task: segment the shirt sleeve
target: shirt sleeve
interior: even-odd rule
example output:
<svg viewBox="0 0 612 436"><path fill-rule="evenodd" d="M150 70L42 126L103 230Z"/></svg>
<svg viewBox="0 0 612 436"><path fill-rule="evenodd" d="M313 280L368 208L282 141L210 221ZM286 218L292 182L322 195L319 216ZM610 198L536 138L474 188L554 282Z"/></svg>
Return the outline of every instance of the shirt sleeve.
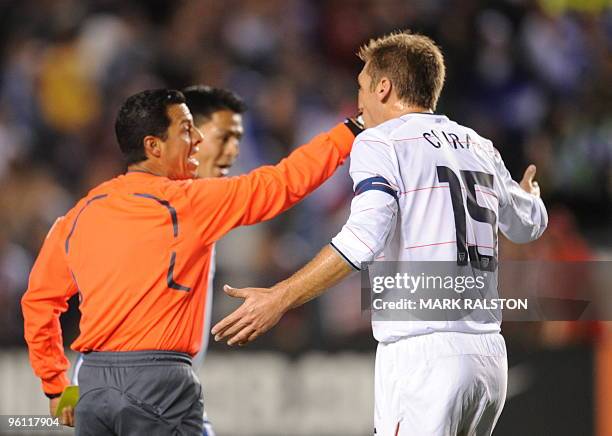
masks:
<svg viewBox="0 0 612 436"><path fill-rule="evenodd" d="M374 137L368 130L357 137L351 156L350 174L354 184L355 195L351 203L351 210L349 219L340 232L332 240L330 245L350 264L356 269L361 269L363 263L371 262L381 253L385 246L387 239L393 230L398 212L398 185L396 177L394 153L391 144L382 138Z"/></svg>
<svg viewBox="0 0 612 436"><path fill-rule="evenodd" d="M66 371L69 366L69 362L64 353L60 320L60 315L68 309L68 301L77 291L77 287L68 266L64 249L67 221L63 216L57 220L49 232L46 238L30 275L28 288L23 297L21 302L24 319L24 327L25 337L29 350L30 361L36 375L41 378L43 391L48 395L60 394L69 383Z"/></svg>
<svg viewBox="0 0 612 436"><path fill-rule="evenodd" d="M209 242L214 242L235 227L242 225L248 225L271 219L297 203L328 179L349 155L354 139L353 133L343 124L339 124L328 132L318 135L308 143L298 148L276 165L259 167L248 174L239 177L195 180L188 184L187 193L193 210L196 214L202 237Z"/></svg>
<svg viewBox="0 0 612 436"><path fill-rule="evenodd" d="M494 159L496 168L498 184L497 188L500 192L499 219L499 227L502 233L511 241L517 243L526 243L537 239L542 235L546 228L548 223L548 217L546 208L541 198L532 195L524 191L517 182L513 180L502 159L498 151L495 149Z"/></svg>

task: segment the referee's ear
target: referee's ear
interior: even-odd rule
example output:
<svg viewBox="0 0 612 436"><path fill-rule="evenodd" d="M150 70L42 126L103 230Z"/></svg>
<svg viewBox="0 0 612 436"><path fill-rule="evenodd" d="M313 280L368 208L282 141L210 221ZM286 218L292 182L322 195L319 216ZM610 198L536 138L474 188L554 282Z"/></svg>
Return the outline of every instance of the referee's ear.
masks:
<svg viewBox="0 0 612 436"><path fill-rule="evenodd" d="M145 154L148 158L152 157L156 158L160 158L162 153L161 146L161 142L159 138L152 135L148 135L143 138L143 143Z"/></svg>

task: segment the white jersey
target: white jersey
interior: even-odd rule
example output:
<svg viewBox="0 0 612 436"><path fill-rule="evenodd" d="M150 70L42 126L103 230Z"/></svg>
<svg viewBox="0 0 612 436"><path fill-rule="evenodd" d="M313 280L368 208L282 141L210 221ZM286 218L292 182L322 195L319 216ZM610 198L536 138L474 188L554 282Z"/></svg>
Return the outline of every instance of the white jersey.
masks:
<svg viewBox="0 0 612 436"><path fill-rule="evenodd" d="M497 228L513 242L522 243L537 239L545 230L548 218L544 204L540 199L527 193L512 179L499 154L490 141L478 135L475 131L437 114L411 113L366 130L355 139L351 155L350 174L354 183L355 193L348 222L330 244L358 270L362 264L376 260L395 261L464 261L478 257L497 263ZM401 338L439 331L478 333L499 332L501 319L492 322L453 321L373 321L374 337L381 342L392 342Z"/></svg>

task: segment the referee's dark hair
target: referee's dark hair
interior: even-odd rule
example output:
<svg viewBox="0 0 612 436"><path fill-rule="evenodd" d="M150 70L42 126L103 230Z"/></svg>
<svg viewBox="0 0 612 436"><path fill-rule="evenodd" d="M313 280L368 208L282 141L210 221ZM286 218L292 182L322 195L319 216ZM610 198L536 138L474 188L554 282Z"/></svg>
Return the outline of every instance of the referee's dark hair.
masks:
<svg viewBox="0 0 612 436"><path fill-rule="evenodd" d="M213 113L222 110L228 110L235 113L241 114L245 112L247 108L243 100L237 95L229 90L202 85L195 85L183 89L182 92L185 96L187 105L194 118L194 122L197 126L203 121L210 119Z"/></svg>
<svg viewBox="0 0 612 436"><path fill-rule="evenodd" d="M119 111L115 123L115 131L118 143L128 166L147 159L144 148L144 138L149 135L158 137L163 140L167 140L167 130L171 122L166 110L170 105L186 103L185 97L179 90L163 89L156 89L141 92L131 96L124 102Z"/></svg>

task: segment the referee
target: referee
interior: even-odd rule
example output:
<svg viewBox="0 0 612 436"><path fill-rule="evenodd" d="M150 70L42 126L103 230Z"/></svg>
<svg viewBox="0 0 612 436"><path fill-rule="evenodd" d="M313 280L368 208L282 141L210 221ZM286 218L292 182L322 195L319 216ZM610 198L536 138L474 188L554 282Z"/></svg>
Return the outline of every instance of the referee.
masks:
<svg viewBox="0 0 612 436"><path fill-rule="evenodd" d="M68 383L66 372L69 363L64 354L59 317L67 308L69 298L79 292L81 313L80 334L70 348L85 355L79 378L81 393L74 420L77 435L166 435L171 434L202 435L203 405L201 387L191 368L191 357L200 350L205 309L208 269L213 243L237 226L254 224L272 218L296 203L326 180L348 156L354 137L353 129L341 124L315 138L275 166L264 166L242 177L194 180L199 163L195 156L202 138L180 92L162 89L142 92L127 99L119 111L115 126L118 143L129 167L127 173L97 186L51 228L31 273L29 287L22 300L25 328L31 363L54 412L59 396Z"/></svg>

